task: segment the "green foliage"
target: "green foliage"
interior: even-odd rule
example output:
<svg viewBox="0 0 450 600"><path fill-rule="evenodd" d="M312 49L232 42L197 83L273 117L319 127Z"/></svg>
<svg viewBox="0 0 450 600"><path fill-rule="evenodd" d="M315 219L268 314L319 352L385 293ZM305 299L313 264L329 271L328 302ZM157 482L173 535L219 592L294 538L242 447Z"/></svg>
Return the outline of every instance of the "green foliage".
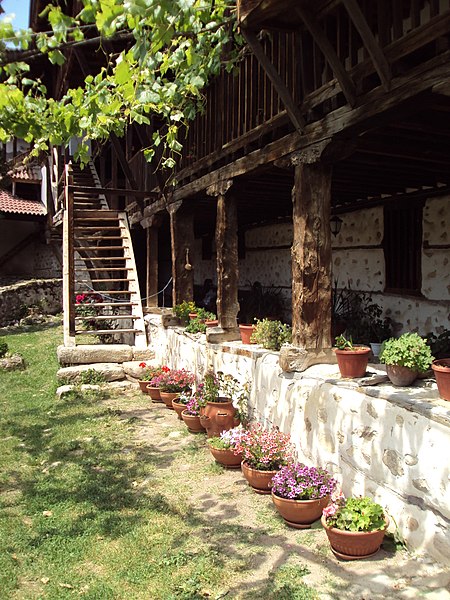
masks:
<svg viewBox="0 0 450 600"><path fill-rule="evenodd" d="M347 339L343 334L338 336L335 339L335 345L337 349L342 350L353 350L354 348L353 342L351 336Z"/></svg>
<svg viewBox="0 0 450 600"><path fill-rule="evenodd" d="M207 444L213 448L218 450L222 450L229 449L230 445L227 441L222 439L219 437L212 437L207 440Z"/></svg>
<svg viewBox="0 0 450 600"><path fill-rule="evenodd" d="M437 335L433 333L427 334L427 340L429 347L430 345L432 355L437 359L450 357L450 330L444 330L441 334Z"/></svg>
<svg viewBox="0 0 450 600"><path fill-rule="evenodd" d="M178 304L173 307L173 312L183 323L187 323L189 320L189 313L195 313L199 310L193 301L183 301L182 303Z"/></svg>
<svg viewBox="0 0 450 600"><path fill-rule="evenodd" d="M266 319L258 320L255 326L255 330L252 335L251 340L253 342L262 345L264 349L275 350L279 350L284 343L290 343L292 339L292 330L290 326L281 322L281 321Z"/></svg>
<svg viewBox="0 0 450 600"><path fill-rule="evenodd" d="M405 333L398 338L392 338L384 342L381 349L380 358L380 362L389 365L395 365L404 366L419 372L425 372L431 365L433 358L430 348L427 344L427 340L423 338L416 333Z"/></svg>
<svg viewBox="0 0 450 600"><path fill-rule="evenodd" d="M2 340L0 342L0 358L1 358L5 357L8 351L8 347L9 349L7 342L6 342Z"/></svg>
<svg viewBox="0 0 450 600"><path fill-rule="evenodd" d="M15 33L10 25L4 24L0 27L0 44L7 39L28 52L22 56L22 62L5 59L0 63L0 72L4 82L0 84L0 140L5 141L14 135L34 144L35 152L48 150L48 145L67 145L70 138L79 137L84 140L78 152L83 163L88 157L86 140L105 141L112 132L121 136L130 123L150 125L153 114L164 125L153 133L152 143L144 152L146 159L151 161L158 146L164 147L159 167L173 169L181 149L180 135L199 111L203 109L204 99L202 91L212 77L218 74L223 65L228 69L232 68L235 56L230 53L230 42L241 39L234 32L235 16L230 14L231 0L205 0L200 3L189 0L162 0L158 2L129 1L125 3L93 0L83 0L83 9L74 17L63 13L60 7L48 5L44 12L53 32L34 35L30 30ZM105 64L98 74L86 76L82 87L70 88L58 102L48 97L47 91L40 80L31 78L26 60L42 52L52 64L62 65L65 60L63 49L74 42L83 43L85 27L101 38L100 49L108 39L120 38L122 51L105 57ZM37 46L28 49L33 36Z"/></svg>
<svg viewBox="0 0 450 600"><path fill-rule="evenodd" d="M206 331L207 326L206 326L205 322L197 317L190 319L190 321L186 327L185 330L186 332L194 334L197 333L205 333Z"/></svg>
<svg viewBox="0 0 450 600"><path fill-rule="evenodd" d="M90 368L84 371L81 371L77 379L77 384L87 384L98 385L102 384L106 382L105 376L100 372L92 368Z"/></svg>
<svg viewBox="0 0 450 600"><path fill-rule="evenodd" d="M385 525L384 512L382 507L370 498L366 497L360 497L346 499L338 509L335 514L327 517L326 521L328 526L342 530L355 532L362 531L373 531L382 529Z"/></svg>

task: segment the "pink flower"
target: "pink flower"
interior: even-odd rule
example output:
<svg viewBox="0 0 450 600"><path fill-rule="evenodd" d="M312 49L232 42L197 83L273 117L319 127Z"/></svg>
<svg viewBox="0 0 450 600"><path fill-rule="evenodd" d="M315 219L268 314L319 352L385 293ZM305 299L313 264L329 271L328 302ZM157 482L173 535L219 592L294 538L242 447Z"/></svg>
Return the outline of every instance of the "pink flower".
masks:
<svg viewBox="0 0 450 600"><path fill-rule="evenodd" d="M325 518L327 518L335 515L338 509L338 506L335 504L331 504L329 505L323 509L323 513L322 513Z"/></svg>

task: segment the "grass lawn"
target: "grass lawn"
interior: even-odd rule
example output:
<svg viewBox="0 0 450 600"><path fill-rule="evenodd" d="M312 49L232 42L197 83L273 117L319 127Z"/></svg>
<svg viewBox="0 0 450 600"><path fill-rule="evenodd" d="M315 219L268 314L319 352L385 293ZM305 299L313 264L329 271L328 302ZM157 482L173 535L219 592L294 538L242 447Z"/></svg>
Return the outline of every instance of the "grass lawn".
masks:
<svg viewBox="0 0 450 600"><path fill-rule="evenodd" d="M192 436L183 429L172 414L149 410L148 400L142 395L120 398L120 407L114 399L77 393L60 400L55 397L57 364L55 351L62 338L61 327L5 335L10 350L22 353L27 363L27 370L0 373L0 599L50 599L80 597L90 599L139 599L254 598L296 600L308 600L318 597L301 579L309 570L287 557L263 584L240 589L239 581L250 581L262 551L257 540L247 527L218 518L216 528L199 509L204 492L216 492L219 499L224 476L204 450L204 436ZM154 431L154 438L140 438L137 421L147 414ZM225 493L222 502L226 505L228 498Z"/></svg>

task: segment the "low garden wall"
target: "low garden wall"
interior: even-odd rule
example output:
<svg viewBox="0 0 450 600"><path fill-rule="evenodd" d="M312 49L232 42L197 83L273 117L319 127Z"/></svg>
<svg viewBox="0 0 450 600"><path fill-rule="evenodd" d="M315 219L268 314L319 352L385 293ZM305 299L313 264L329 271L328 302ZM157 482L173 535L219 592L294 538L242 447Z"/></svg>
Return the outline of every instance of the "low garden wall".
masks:
<svg viewBox="0 0 450 600"><path fill-rule="evenodd" d="M450 470L447 454L450 443L450 404L438 398L436 383L425 379L412 388L396 388L386 383L363 386L358 382L340 380L337 365L316 365L301 373L285 373L279 367L278 354L232 342L217 344L206 343L205 335L188 335L179 327L163 327L161 315L146 315L151 344L156 354L155 361L177 368L183 367L194 371L200 379L207 368L232 374L242 382L252 380L250 415L266 425L273 425L290 434L302 462L327 468L338 478L346 495L370 495L385 507L391 518L391 531L396 523L409 548L426 551L440 561L448 563L450 555ZM370 371L379 373L381 380L385 374L381 365L369 365Z"/></svg>
<svg viewBox="0 0 450 600"><path fill-rule="evenodd" d="M55 314L62 311L62 279L31 279L33 280L10 282L0 282L0 326L12 324L27 315L29 307L32 307L42 314Z"/></svg>

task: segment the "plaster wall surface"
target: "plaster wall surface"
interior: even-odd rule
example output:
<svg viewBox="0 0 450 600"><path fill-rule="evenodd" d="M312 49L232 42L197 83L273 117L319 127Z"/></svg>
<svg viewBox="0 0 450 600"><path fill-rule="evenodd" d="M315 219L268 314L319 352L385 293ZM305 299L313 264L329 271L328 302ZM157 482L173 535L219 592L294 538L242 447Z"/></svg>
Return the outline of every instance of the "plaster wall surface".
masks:
<svg viewBox="0 0 450 600"><path fill-rule="evenodd" d="M438 397L435 383L428 380L412 388L394 388L386 384L364 388L353 382L340 380L336 365L317 365L302 373L284 373L279 366L277 353L256 348L251 350L237 342L207 344L204 335L190 336L178 327L163 328L159 315L147 315L151 344L156 353L155 362L167 364L173 368L184 367L193 371L200 380L207 367L234 375L240 382L253 381L249 407L252 418L268 426L277 426L292 437L300 460L308 464L323 466L332 471L338 479L345 494L370 495L383 505L394 518L410 548L425 551L441 561L449 563L450 553L450 467L445 457L450 443L450 405ZM370 369L383 373L379 366L370 365Z"/></svg>

